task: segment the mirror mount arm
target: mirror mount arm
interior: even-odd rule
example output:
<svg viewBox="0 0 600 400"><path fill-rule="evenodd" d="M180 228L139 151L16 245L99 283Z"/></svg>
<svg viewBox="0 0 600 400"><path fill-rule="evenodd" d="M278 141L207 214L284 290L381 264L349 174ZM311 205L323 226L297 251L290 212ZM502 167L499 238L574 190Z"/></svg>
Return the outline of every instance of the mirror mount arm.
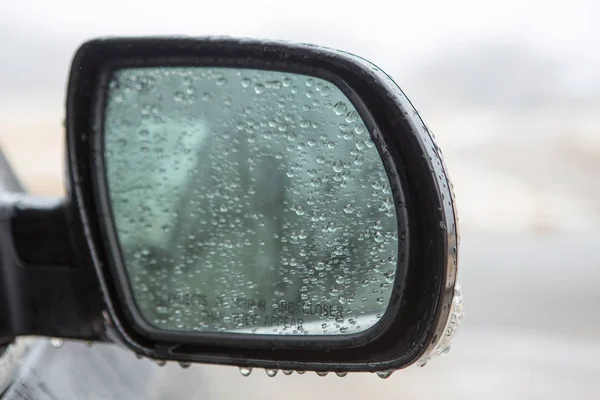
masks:
<svg viewBox="0 0 600 400"><path fill-rule="evenodd" d="M82 265L77 262L70 240L68 210L64 199L44 198L12 193L0 195L0 342L11 341L15 336L26 335L46 336L97 341L105 341L104 326L102 315L103 303L97 278L91 266Z"/></svg>

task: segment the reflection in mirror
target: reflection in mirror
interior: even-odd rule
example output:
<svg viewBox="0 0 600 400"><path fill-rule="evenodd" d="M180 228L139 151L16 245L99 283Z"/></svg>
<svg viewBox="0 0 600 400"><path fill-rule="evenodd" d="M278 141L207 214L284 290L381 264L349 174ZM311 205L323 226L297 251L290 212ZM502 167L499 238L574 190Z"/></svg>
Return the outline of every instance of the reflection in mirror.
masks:
<svg viewBox="0 0 600 400"><path fill-rule="evenodd" d="M384 166L359 113L338 87L322 79L297 74L249 69L189 67L120 69L113 74L109 84L104 127L104 156L110 202L124 266L139 313L148 324L160 330L276 334L342 335L364 331L375 324L388 307L397 265L398 235L394 201Z"/></svg>

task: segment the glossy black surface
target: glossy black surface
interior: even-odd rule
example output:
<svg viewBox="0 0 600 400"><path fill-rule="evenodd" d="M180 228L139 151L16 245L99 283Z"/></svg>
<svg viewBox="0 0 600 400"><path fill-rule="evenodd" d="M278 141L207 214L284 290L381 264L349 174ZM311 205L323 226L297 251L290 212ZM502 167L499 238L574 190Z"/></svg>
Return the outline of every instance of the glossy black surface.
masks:
<svg viewBox="0 0 600 400"><path fill-rule="evenodd" d="M42 198L24 198L13 206L11 219L13 238L17 255L23 263L31 265L62 266L76 266L68 230L68 220L67 209L62 199Z"/></svg>
<svg viewBox="0 0 600 400"><path fill-rule="evenodd" d="M58 199L36 198L22 194L13 193L0 195L0 282L2 288L0 292L0 338L10 338L21 335L53 336L91 340L102 340L103 326L101 316L102 298L93 272L79 267L73 261L65 214L66 210L63 200Z"/></svg>

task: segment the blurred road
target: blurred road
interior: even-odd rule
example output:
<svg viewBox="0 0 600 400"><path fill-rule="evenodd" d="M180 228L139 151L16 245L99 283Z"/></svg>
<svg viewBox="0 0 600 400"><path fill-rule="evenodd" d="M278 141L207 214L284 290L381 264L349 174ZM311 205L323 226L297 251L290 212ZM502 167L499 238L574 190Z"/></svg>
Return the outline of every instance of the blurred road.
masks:
<svg viewBox="0 0 600 400"><path fill-rule="evenodd" d="M465 298L466 316L464 325L449 355L433 360L424 368L412 367L383 380L372 374L351 374L342 379L332 374L324 378L312 373L268 378L263 370L256 370L247 378L241 376L237 368L197 365L185 370L173 363L161 368L146 360L139 360L130 352L107 345L88 346L70 341L57 349L45 340L38 343L21 372L21 377L4 399L23 399L25 394L37 399L226 399L241 398L245 400L342 398L347 399L510 399L600 399L600 312L596 309L600 303L600 255L597 251L600 236L562 236L543 237L467 237L463 239L460 277Z"/></svg>

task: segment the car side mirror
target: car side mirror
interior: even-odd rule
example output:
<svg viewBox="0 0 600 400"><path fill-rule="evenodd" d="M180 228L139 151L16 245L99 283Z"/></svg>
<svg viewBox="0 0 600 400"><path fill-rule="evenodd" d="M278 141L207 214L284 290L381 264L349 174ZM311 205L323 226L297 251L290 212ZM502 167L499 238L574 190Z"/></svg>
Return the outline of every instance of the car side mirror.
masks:
<svg viewBox="0 0 600 400"><path fill-rule="evenodd" d="M38 333L97 340L108 337L149 358L183 363L198 362L301 371L391 371L426 359L446 349L462 314L456 284L458 239L454 199L441 154L433 137L405 95L387 75L364 59L342 52L309 45L219 38L123 38L96 40L83 44L73 60L67 96L68 196L58 207L33 206L26 200L4 201L4 207L38 216L35 230L45 243L56 236L56 223L48 222L51 210L65 226L57 236L67 235L62 264L74 264L87 289L75 288L77 280L70 277L61 302L66 317L63 328L53 328L51 322L23 324L18 330L10 322L3 325L4 336L29 333L35 325ZM31 258L35 246L24 245L27 218L5 218L22 259ZM5 260L3 269L13 267Z"/></svg>

